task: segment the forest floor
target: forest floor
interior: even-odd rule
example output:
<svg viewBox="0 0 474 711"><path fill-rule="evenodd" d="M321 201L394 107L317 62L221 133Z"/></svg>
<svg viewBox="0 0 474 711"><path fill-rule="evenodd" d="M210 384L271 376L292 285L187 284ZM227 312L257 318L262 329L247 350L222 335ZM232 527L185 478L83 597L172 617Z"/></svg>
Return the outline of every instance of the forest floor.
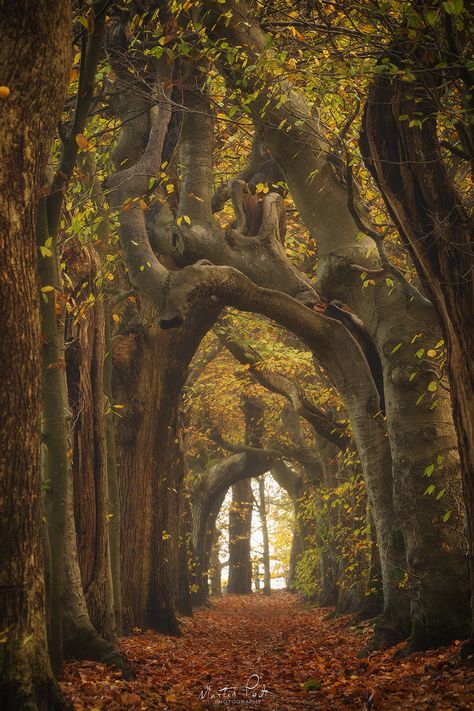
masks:
<svg viewBox="0 0 474 711"><path fill-rule="evenodd" d="M212 607L197 610L192 618L182 618L182 637L172 637L148 632L121 639L120 646L135 666L138 680L131 682L123 680L120 673L93 662L69 662L61 686L76 710L113 711L121 709L132 711L152 709L187 711L236 707L277 711L363 709L412 711L474 709L474 664L459 665L455 660L460 644L407 657L393 656L399 647L362 658L356 656L372 632L369 624L351 625L349 617L326 619L329 610L311 608L303 604L296 595L276 591L270 598L259 594L244 596L227 596L213 601Z"/></svg>

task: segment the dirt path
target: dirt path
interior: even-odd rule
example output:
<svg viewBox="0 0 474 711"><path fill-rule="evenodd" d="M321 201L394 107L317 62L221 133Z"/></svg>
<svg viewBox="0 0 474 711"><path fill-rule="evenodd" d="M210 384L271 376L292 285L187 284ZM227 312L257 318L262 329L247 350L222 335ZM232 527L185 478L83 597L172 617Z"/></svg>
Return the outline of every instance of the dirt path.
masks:
<svg viewBox="0 0 474 711"><path fill-rule="evenodd" d="M137 669L137 682L124 682L119 674L95 663L69 663L62 687L78 711L85 709L99 711L162 709L178 710L238 708L283 711L306 709L385 709L406 711L474 709L474 668L452 666L451 661L459 644L422 655L393 661L393 651L373 654L369 659L357 659L356 655L371 631L367 626L347 627L347 619L325 620L328 611L305 608L294 595L277 591L269 599L259 594L248 596L230 596L214 602L213 608L197 610L192 619L183 619L183 637L175 638L149 633L122 639L121 646Z"/></svg>

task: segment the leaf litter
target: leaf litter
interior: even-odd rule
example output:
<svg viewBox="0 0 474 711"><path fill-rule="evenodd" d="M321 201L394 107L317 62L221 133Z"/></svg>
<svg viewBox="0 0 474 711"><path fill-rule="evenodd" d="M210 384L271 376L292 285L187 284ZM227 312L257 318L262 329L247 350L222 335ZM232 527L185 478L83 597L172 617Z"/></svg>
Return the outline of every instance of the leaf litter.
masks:
<svg viewBox="0 0 474 711"><path fill-rule="evenodd" d="M474 709L474 661L469 659L462 664L455 659L461 644L458 640L450 646L400 658L403 643L386 651L374 652L364 659L357 656L372 634L371 623L352 624L350 616L327 619L330 610L308 606L298 596L278 590L269 597L259 593L243 596L228 596L212 600L212 606L196 610L192 618L181 617L182 637L174 637L148 631L120 639L118 646L127 654L137 673L136 681L123 680L121 673L96 662L74 661L67 662L61 688L77 711L114 711L118 709L178 711L235 708L289 711L309 709L335 711L343 710L453 711Z"/></svg>

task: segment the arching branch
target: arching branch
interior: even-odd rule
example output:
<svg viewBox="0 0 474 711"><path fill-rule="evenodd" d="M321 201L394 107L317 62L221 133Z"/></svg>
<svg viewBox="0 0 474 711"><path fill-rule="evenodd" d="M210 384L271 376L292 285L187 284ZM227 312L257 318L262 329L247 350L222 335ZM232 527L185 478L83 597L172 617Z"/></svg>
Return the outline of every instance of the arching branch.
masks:
<svg viewBox="0 0 474 711"><path fill-rule="evenodd" d="M226 347L240 363L250 366L249 372L254 379L270 391L283 396L292 405L296 412L312 426L314 430L337 446L340 450L345 450L350 442L346 432L346 428L339 424L331 415L311 401L301 390L298 384L285 376L266 367L263 359L256 350L249 346L241 343L237 333L226 324L223 329L219 324L220 336Z"/></svg>

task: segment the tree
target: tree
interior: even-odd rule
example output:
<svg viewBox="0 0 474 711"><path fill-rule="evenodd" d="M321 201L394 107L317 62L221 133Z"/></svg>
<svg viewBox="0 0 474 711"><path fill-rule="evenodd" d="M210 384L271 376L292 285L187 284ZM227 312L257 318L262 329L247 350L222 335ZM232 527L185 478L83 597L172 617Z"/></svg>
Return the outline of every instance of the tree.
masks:
<svg viewBox="0 0 474 711"><path fill-rule="evenodd" d="M40 422L40 352L39 287L36 268L36 226L38 202L45 179L44 173L51 141L63 105L70 64L71 29L71 10L68 2L45 2L41 1L19 5L3 2L0 6L3 40L0 52L5 79L0 106L2 191L1 196L1 318L2 334L0 357L4 378L0 399L2 416L0 467L2 494L0 525L1 529L2 565L0 588L0 626L2 638L0 653L0 705L6 709L54 709L63 707L51 673L46 638L41 509Z"/></svg>
<svg viewBox="0 0 474 711"><path fill-rule="evenodd" d="M469 584L467 567L459 536L463 513L457 505L461 498L461 474L457 459L457 446L448 389L437 388L435 407L427 395L432 379L432 363L416 356L415 352L430 350L439 328L431 303L398 272L389 292L384 281L388 271L395 273L382 250L377 249L377 232L369 229L361 213L357 191L335 151L326 149L328 140L310 112L303 94L287 81L268 35L264 35L246 2L206 3L202 16L212 41L212 54L236 96L243 96L262 141L282 171L296 205L307 227L318 241L318 288L325 300L338 299L350 305L362 319L379 354L383 370L387 426L392 459L394 503L405 543L410 586L416 591L411 600L412 649L423 648L465 633L468 616ZM425 495L424 472L430 469L440 456L445 465L440 469L433 466L431 486L450 498ZM456 513L457 525L444 519L448 509ZM417 334L422 338L414 348L411 344ZM367 288L361 288L361 273L367 281Z"/></svg>
<svg viewBox="0 0 474 711"><path fill-rule="evenodd" d="M421 280L435 307L442 327L447 352L454 414L461 458L470 547L471 585L474 580L474 428L473 371L474 335L472 276L468 261L472 246L473 213L462 197L456 169L449 165L453 158L471 166L474 159L472 90L474 79L469 57L472 47L467 30L472 18L469 7L443 3L438 6L423 2L413 3L400 25L392 28L393 39L380 58L379 71L368 92L361 142L367 165L386 202L390 214L411 254ZM404 35L403 26L409 19L412 30L409 40ZM472 633L474 638L474 597L471 597ZM403 81L403 72L411 72L411 82ZM431 384L436 391L439 383L434 379Z"/></svg>

